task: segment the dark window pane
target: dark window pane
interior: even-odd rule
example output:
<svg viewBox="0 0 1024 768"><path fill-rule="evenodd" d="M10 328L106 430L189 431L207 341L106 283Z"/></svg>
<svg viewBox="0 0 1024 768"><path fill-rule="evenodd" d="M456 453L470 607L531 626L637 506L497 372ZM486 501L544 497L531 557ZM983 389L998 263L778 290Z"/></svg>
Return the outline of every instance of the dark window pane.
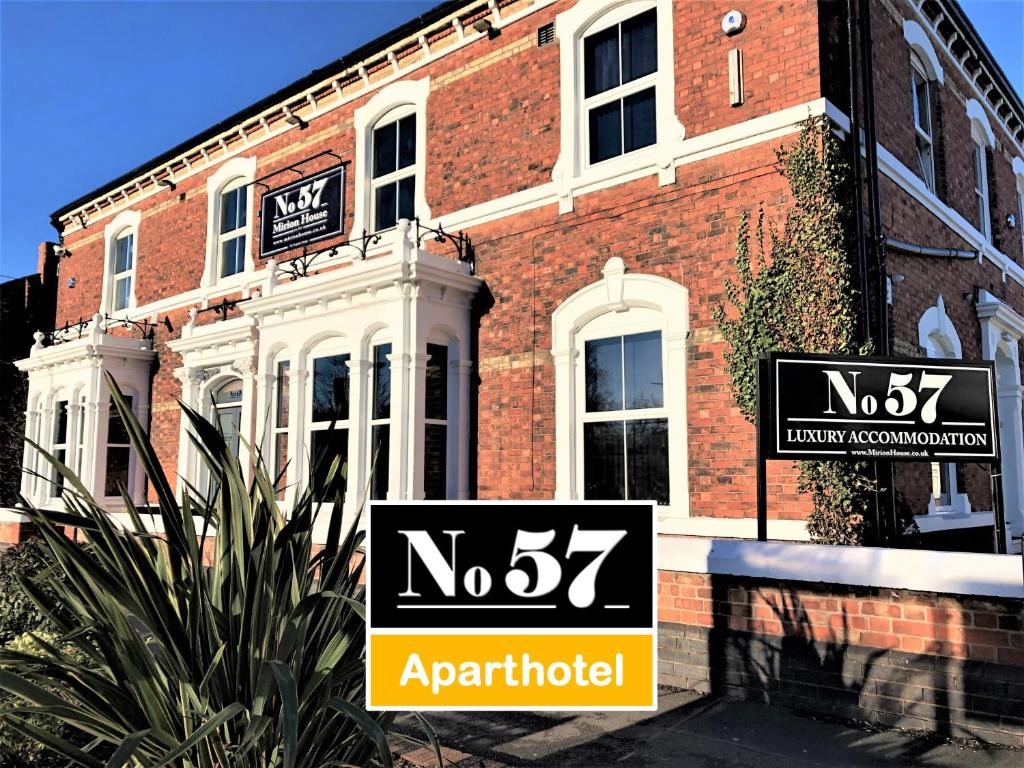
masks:
<svg viewBox="0 0 1024 768"><path fill-rule="evenodd" d="M107 452L107 461L104 488L105 496L120 496L120 487L127 487L128 482L129 456L129 447L108 447Z"/></svg>
<svg viewBox="0 0 1024 768"><path fill-rule="evenodd" d="M222 244L222 254L221 277L224 277L244 271L244 254L246 237L243 235L227 241Z"/></svg>
<svg viewBox="0 0 1024 768"><path fill-rule="evenodd" d="M663 403L663 388L661 338L660 332L641 333L623 337L624 351L623 361L625 382L625 409L632 409L661 407Z"/></svg>
<svg viewBox="0 0 1024 768"><path fill-rule="evenodd" d="M134 238L132 233L116 239L115 250L115 273L120 273L131 269L133 264Z"/></svg>
<svg viewBox="0 0 1024 768"><path fill-rule="evenodd" d="M108 429L108 436L107 441L108 445L120 445L129 443L129 439L127 430L112 399L109 406ZM132 406L132 396L125 396L125 401L130 409Z"/></svg>
<svg viewBox="0 0 1024 768"><path fill-rule="evenodd" d="M326 486L328 474L332 464L336 458L340 457L338 473L347 461L348 443L348 429L326 429L311 432L311 452L310 461L312 469L312 483L311 487L314 500L319 501L333 502L333 497L328 497ZM341 481L341 489L344 489L344 481Z"/></svg>
<svg viewBox="0 0 1024 768"><path fill-rule="evenodd" d="M615 410L622 410L622 337L587 341L585 345L585 364L586 410L592 412Z"/></svg>
<svg viewBox="0 0 1024 768"><path fill-rule="evenodd" d="M617 25L589 36L584 39L584 61L585 97L596 95L619 85L619 30Z"/></svg>
<svg viewBox="0 0 1024 768"><path fill-rule="evenodd" d="M404 218L411 220L415 217L414 204L415 175L402 178L398 183L398 219Z"/></svg>
<svg viewBox="0 0 1024 768"><path fill-rule="evenodd" d="M312 418L314 422L345 420L349 419L349 369L347 364L350 358L350 354L344 354L321 358L314 360L314 376Z"/></svg>
<svg viewBox="0 0 1024 768"><path fill-rule="evenodd" d="M390 430L388 424L374 425L371 431L371 458L373 474L371 480L371 499L377 500L386 499L389 479L389 462Z"/></svg>
<svg viewBox="0 0 1024 768"><path fill-rule="evenodd" d="M276 426L279 428L288 426L290 408L290 382L288 374L290 367L289 361L282 361L277 364L276 385L277 400L276 405Z"/></svg>
<svg viewBox="0 0 1024 768"><path fill-rule="evenodd" d="M426 394L425 415L426 419L434 419L443 420L447 418L447 388L448 350L446 346L433 344L427 344L427 352L429 359L426 370Z"/></svg>
<svg viewBox="0 0 1024 768"><path fill-rule="evenodd" d="M230 232L245 226L246 220L247 188L240 187L223 194L221 200L221 234Z"/></svg>
<svg viewBox="0 0 1024 768"><path fill-rule="evenodd" d="M584 480L584 498L598 500L619 500L625 498L624 458L624 424L620 421L614 422L586 423L583 426Z"/></svg>
<svg viewBox="0 0 1024 768"><path fill-rule="evenodd" d="M412 115L402 118L398 123L398 159L397 168L403 168L415 164L416 142L416 115Z"/></svg>
<svg viewBox="0 0 1024 768"><path fill-rule="evenodd" d="M232 379L221 385L213 395L214 402L218 404L229 404L240 403L242 399L242 381L239 379Z"/></svg>
<svg viewBox="0 0 1024 768"><path fill-rule="evenodd" d="M397 183L389 183L375 189L375 229L379 231L393 227L397 224L396 211L396 205Z"/></svg>
<svg viewBox="0 0 1024 768"><path fill-rule="evenodd" d="M54 444L65 444L67 440L68 414L68 400L57 401L56 408L56 415L54 435Z"/></svg>
<svg viewBox="0 0 1024 768"><path fill-rule="evenodd" d="M662 505L669 504L669 464L668 423L666 419L646 419L626 422L626 432L628 475L628 498L638 500L653 500Z"/></svg>
<svg viewBox="0 0 1024 768"><path fill-rule="evenodd" d="M446 425L426 424L425 429L424 478L424 491L426 500L442 500L447 497L446 476L447 444L447 429Z"/></svg>
<svg viewBox="0 0 1024 768"><path fill-rule="evenodd" d="M623 140L624 152L628 152L654 144L656 139L655 90L653 87L623 98L623 125L624 133Z"/></svg>
<svg viewBox="0 0 1024 768"><path fill-rule="evenodd" d="M396 171L396 147L398 122L393 122L386 125L376 128L373 135L373 153L374 157L373 174L374 178Z"/></svg>
<svg viewBox="0 0 1024 768"><path fill-rule="evenodd" d="M622 81L626 83L656 71L657 62L656 11L652 9L622 23Z"/></svg>
<svg viewBox="0 0 1024 768"><path fill-rule="evenodd" d="M218 425L223 436L228 449L233 456L237 457L240 440L239 436L240 432L241 411L240 407L230 407L228 408L217 408L217 415Z"/></svg>
<svg viewBox="0 0 1024 768"><path fill-rule="evenodd" d="M388 357L393 349L390 343L376 346L374 350L373 373L373 396L372 419L379 419L388 418L390 413L391 376L391 365Z"/></svg>
<svg viewBox="0 0 1024 768"><path fill-rule="evenodd" d="M608 104L593 108L589 113L589 155L591 163L599 162L622 154L621 110L622 106L621 101L617 100Z"/></svg>
<svg viewBox="0 0 1024 768"><path fill-rule="evenodd" d="M274 481L276 485L277 492L276 497L281 500L284 496L284 492L286 484L286 479L285 475L287 463L288 436L286 432L282 432L275 435L274 448Z"/></svg>
<svg viewBox="0 0 1024 768"><path fill-rule="evenodd" d="M131 277L126 277L120 279L115 282L115 290L114 309L117 310L128 308L131 291Z"/></svg>
<svg viewBox="0 0 1024 768"><path fill-rule="evenodd" d="M62 496L63 492L65 478L61 473L54 468L54 480L55 486L53 490L53 496L58 497ZM54 452L54 457L61 462L66 464L66 457L67 453L66 449L59 449Z"/></svg>

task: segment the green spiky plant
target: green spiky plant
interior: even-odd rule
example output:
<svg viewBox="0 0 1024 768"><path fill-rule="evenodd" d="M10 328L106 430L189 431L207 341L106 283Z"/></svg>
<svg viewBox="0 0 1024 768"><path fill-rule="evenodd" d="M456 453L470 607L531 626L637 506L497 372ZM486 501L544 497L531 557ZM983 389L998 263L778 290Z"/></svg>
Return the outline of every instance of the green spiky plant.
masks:
<svg viewBox="0 0 1024 768"><path fill-rule="evenodd" d="M312 768L393 764L386 736L394 715L365 712L365 644L363 568L358 548L364 535L353 525L343 533L340 509L346 469L338 456L312 457L325 470L327 497L334 499L325 549L313 555L312 528L320 506L308 490L297 493L288 518L277 505L274 483L258 458L250 487L217 428L183 405L195 444L213 479L209 496L188 488L180 506L146 434L110 376L113 404L127 429L138 462L148 479L165 532L152 535L127 494L122 494L130 524L119 528L68 468L51 456L47 459L65 479L65 513L25 508L41 535L43 552L66 578L49 582L51 594L26 579L22 585L57 629L58 643L38 636L32 650L0 649L0 720L76 764L93 768L184 766L200 768ZM64 738L34 725L41 716L54 718L85 740ZM62 526L75 527L85 546L66 538ZM424 721L428 737L441 763L437 740Z"/></svg>

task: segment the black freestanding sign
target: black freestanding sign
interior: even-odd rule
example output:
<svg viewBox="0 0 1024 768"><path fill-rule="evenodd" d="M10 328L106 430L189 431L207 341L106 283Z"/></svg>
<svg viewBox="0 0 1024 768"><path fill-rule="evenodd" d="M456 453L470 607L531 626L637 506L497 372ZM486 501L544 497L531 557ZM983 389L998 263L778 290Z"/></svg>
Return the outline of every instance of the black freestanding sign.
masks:
<svg viewBox="0 0 1024 768"><path fill-rule="evenodd" d="M757 539L767 540L767 460L882 461L988 462L991 467L996 552L1006 553L999 467L999 449L993 363L924 358L854 357L771 352L759 360L757 420Z"/></svg>
<svg viewBox="0 0 1024 768"><path fill-rule="evenodd" d="M998 460L998 448L993 363L970 363L958 360L850 357L772 353L769 359L771 386L771 432L768 447L768 458L791 459L971 462Z"/></svg>
<svg viewBox="0 0 1024 768"><path fill-rule="evenodd" d="M261 208L261 229L260 250L261 256L266 257L308 244L341 235L344 221L344 203L345 165L339 165L263 194Z"/></svg>

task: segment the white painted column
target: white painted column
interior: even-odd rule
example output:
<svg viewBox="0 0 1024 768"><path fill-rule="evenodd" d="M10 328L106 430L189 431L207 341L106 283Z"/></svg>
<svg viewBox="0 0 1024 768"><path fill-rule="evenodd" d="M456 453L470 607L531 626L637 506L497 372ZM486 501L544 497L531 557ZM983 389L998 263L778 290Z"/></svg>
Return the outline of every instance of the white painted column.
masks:
<svg viewBox="0 0 1024 768"><path fill-rule="evenodd" d="M424 427L425 409L426 371L429 356L425 353L417 353L410 356L409 360L408 375L410 383L408 411L409 416L408 433L409 479L410 484L406 498L420 500L424 499L424 471L425 431ZM425 348L425 343L419 346Z"/></svg>
<svg viewBox="0 0 1024 768"><path fill-rule="evenodd" d="M389 480L388 499L406 499L407 475L409 467L408 447L408 415L406 406L408 386L408 367L406 363L407 355L401 352L394 352L386 356L390 364L391 376ZM403 344L396 337L393 349L401 348Z"/></svg>
<svg viewBox="0 0 1024 768"><path fill-rule="evenodd" d="M368 451L369 439L367 435L368 400L369 388L365 379L371 368L369 361L355 358L359 350L355 348L348 362L350 388L349 395L348 463L345 501L346 520L356 514L365 498L369 473L369 463L372 458Z"/></svg>
<svg viewBox="0 0 1024 768"><path fill-rule="evenodd" d="M1003 504L1005 518L1010 527L1011 537L1019 539L1024 532L1024 445L1021 440L1024 433L1022 421L1022 404L1024 404L1024 387L1017 384L999 386L997 391L1002 472Z"/></svg>
<svg viewBox="0 0 1024 768"><path fill-rule="evenodd" d="M474 361L462 359L451 363L455 370L457 406L454 424L457 454L456 467L456 499L469 499L469 458L471 449L470 442L470 399ZM460 354L468 346L464 343L460 343ZM448 424L452 425L451 413Z"/></svg>
<svg viewBox="0 0 1024 768"><path fill-rule="evenodd" d="M289 492L286 496L286 501L292 497L296 486L305 489L308 479L307 454L309 449L306 438L309 415L306 409L306 386L309 376L307 355L301 355L292 361L287 375L289 379L290 410L288 432L288 468L286 474L286 479Z"/></svg>
<svg viewBox="0 0 1024 768"><path fill-rule="evenodd" d="M574 411L576 395L572 370L575 353L571 347L552 350L555 369L555 390L556 394L555 417L556 476L555 500L571 500L576 498L575 465L577 461L576 452L576 439Z"/></svg>
<svg viewBox="0 0 1024 768"><path fill-rule="evenodd" d="M257 361L248 357L237 361L230 367L239 374L242 385L242 397L240 415L240 423L239 458L242 469L243 477L248 485L252 478L252 466L255 459L254 453L258 446L255 428L257 389Z"/></svg>
<svg viewBox="0 0 1024 768"><path fill-rule="evenodd" d="M179 438L177 468L176 491L179 501L184 497L186 480L192 483L197 481L195 454L188 432L188 420L183 411L179 414ZM173 376L182 384L181 401L191 408L196 409L198 405L198 393L201 381L197 370L193 368L183 367L174 370Z"/></svg>

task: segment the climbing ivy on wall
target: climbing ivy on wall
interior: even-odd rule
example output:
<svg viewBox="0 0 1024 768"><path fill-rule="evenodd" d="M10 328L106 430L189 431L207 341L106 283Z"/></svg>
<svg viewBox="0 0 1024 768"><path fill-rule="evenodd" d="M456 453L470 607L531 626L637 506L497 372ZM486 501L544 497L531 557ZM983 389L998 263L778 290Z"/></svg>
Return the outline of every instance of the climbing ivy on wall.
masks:
<svg viewBox="0 0 1024 768"><path fill-rule="evenodd" d="M737 404L747 421L755 421L758 359L762 352L773 350L844 354L868 353L857 345L856 298L850 256L856 246L853 234L848 163L825 118L808 119L795 142L777 152L777 169L789 184L793 200L780 233L766 219L763 207L758 210L751 232L751 217L745 214L739 222L735 263L739 280L725 283L725 302L716 308L716 319L728 347L725 358ZM819 543L860 544L871 536L871 506L876 485L865 473L864 465L836 462L800 462L798 489L811 497L813 509L807 521L811 539Z"/></svg>

